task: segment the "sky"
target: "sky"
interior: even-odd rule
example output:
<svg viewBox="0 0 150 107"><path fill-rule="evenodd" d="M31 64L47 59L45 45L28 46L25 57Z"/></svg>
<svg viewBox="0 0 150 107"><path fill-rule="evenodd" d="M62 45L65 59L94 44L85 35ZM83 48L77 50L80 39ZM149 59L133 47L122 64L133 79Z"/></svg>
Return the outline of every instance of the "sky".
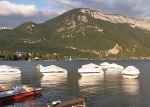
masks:
<svg viewBox="0 0 150 107"><path fill-rule="evenodd" d="M149 13L150 7L150 0L0 0L0 27L5 27L14 28L20 25L21 24L29 21L37 23L42 23L59 15L62 14L67 11L76 8L89 8L89 9L98 11L103 13L110 14L120 14L131 18L142 19L150 19L150 11Z"/></svg>

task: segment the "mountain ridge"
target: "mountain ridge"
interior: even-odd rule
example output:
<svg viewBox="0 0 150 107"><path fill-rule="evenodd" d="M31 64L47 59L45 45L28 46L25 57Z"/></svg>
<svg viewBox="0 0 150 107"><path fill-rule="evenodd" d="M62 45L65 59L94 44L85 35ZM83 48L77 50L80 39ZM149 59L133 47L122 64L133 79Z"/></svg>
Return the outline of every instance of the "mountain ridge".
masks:
<svg viewBox="0 0 150 107"><path fill-rule="evenodd" d="M149 59L150 49L150 43L149 45L150 37L150 26L144 24L149 20L139 20L140 22L137 23L138 20L129 18L119 15L109 15L96 11L85 8L80 8L76 9L72 9L52 19L46 21L42 23L38 24L31 22L24 23L15 28L11 30L0 30L0 47L4 52L5 48L8 50L19 51L17 50L25 51L29 51L57 53L63 54L65 56L73 56L77 58L83 57L81 58L106 59ZM12 40L16 44L10 45ZM6 46L3 44L7 44ZM16 38L16 42L15 39L13 39ZM10 38L5 38L8 37Z"/></svg>
<svg viewBox="0 0 150 107"><path fill-rule="evenodd" d="M101 12L95 11L88 9L81 9L81 12L86 13L90 13L94 18L101 19L107 21L109 21L113 23L127 23L131 24L131 27L135 28L133 27L138 27L142 29L150 30L150 20L146 19L137 19L131 18L118 14L119 15L109 14L105 14Z"/></svg>

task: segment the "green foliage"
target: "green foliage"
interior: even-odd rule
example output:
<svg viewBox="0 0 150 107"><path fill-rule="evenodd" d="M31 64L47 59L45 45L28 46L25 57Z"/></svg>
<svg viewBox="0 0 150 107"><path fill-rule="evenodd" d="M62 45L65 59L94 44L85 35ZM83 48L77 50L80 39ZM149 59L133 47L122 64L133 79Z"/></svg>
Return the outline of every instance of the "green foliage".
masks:
<svg viewBox="0 0 150 107"><path fill-rule="evenodd" d="M12 52L8 51L7 50L4 54L5 60L9 60L7 61L12 60L13 60L14 56L14 54Z"/></svg>

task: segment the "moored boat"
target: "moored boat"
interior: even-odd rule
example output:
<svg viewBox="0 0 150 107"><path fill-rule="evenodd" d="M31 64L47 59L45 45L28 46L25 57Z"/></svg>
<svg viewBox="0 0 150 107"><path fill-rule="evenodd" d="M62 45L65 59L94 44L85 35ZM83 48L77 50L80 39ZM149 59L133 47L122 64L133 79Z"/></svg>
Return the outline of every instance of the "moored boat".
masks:
<svg viewBox="0 0 150 107"><path fill-rule="evenodd" d="M133 79L138 78L138 77L140 73L139 69L137 69L137 68L133 66L129 66L127 67L122 71L122 75L124 78L128 78Z"/></svg>
<svg viewBox="0 0 150 107"><path fill-rule="evenodd" d="M113 63L111 65L110 63L107 67L107 71L121 71L125 68L123 66Z"/></svg>
<svg viewBox="0 0 150 107"><path fill-rule="evenodd" d="M102 68L102 69L106 70L110 64L107 62L102 62L104 63L100 63L100 65Z"/></svg>
<svg viewBox="0 0 150 107"><path fill-rule="evenodd" d="M81 76L85 76L98 75L103 75L104 73L104 71L103 71L101 66L91 63L90 64L82 65L82 68L79 68L78 71L79 72Z"/></svg>
<svg viewBox="0 0 150 107"><path fill-rule="evenodd" d="M0 74L6 75L9 74L20 74L21 72L19 68L18 67L14 67L6 65L0 65Z"/></svg>
<svg viewBox="0 0 150 107"><path fill-rule="evenodd" d="M45 67L40 64L41 65L37 65L40 66L38 68L40 72L44 75L58 75L67 74L67 70L62 68L55 65L45 66Z"/></svg>
<svg viewBox="0 0 150 107"><path fill-rule="evenodd" d="M41 92L42 88L36 88L25 85L19 85L17 86L12 90L0 92L0 104L8 101L12 101L13 99L13 101L24 98L30 96L38 95L42 93Z"/></svg>

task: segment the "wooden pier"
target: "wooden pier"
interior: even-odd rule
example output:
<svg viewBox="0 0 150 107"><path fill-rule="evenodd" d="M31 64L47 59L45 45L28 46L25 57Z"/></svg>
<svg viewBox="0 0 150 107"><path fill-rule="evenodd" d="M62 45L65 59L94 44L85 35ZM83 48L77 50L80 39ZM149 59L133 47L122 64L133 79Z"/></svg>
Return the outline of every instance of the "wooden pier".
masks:
<svg viewBox="0 0 150 107"><path fill-rule="evenodd" d="M86 105L87 99L85 98L74 98L74 99L64 102L60 103L62 102L50 105L47 106L50 107L86 107ZM56 100L56 102L57 102L57 101Z"/></svg>

